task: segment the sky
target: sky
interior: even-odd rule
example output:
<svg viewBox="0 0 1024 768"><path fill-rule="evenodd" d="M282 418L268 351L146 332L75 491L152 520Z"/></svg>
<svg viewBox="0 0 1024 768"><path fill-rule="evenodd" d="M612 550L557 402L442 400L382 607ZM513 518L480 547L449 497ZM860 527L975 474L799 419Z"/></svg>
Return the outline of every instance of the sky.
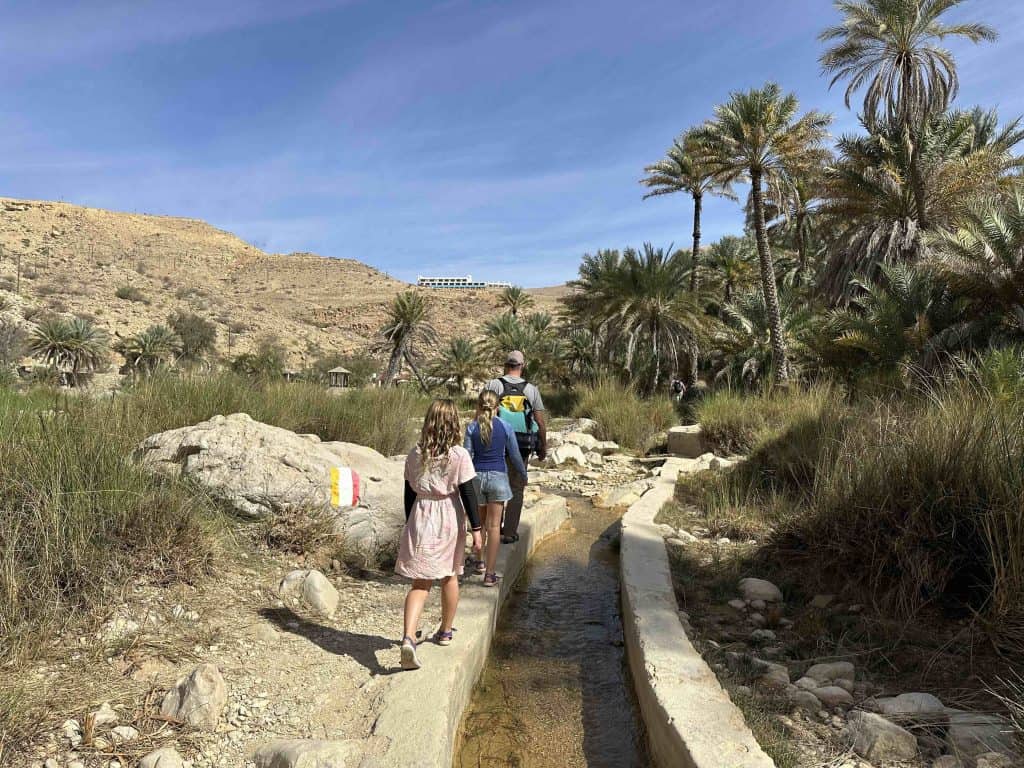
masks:
<svg viewBox="0 0 1024 768"><path fill-rule="evenodd" d="M408 281L422 274L465 275L532 286L553 285L574 277L582 254L602 248L689 246L692 208L683 194L642 200L641 169L659 158L679 132L704 120L729 93L775 80L809 107L834 113L836 135L857 129L856 114L844 107L842 86L831 89L820 71L818 32L839 19L829 0L516 0L88 0L1 0L0 5L0 196L64 201L116 210L201 218L271 252L305 251L360 260ZM1024 113L1024 3L1013 0L966 0L950 18L986 21L1001 32L996 44L953 43L961 78L960 106L998 107L1003 119ZM742 229L742 211L733 201L706 200L703 227L706 242Z"/></svg>

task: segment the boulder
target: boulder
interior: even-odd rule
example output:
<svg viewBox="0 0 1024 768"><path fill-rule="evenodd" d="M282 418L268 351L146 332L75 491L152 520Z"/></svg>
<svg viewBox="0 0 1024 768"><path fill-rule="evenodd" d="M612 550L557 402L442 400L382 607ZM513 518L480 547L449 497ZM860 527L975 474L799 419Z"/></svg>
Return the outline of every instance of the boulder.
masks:
<svg viewBox="0 0 1024 768"><path fill-rule="evenodd" d="M604 462L604 455L597 451L592 451L586 454L587 463L592 466L603 466Z"/></svg>
<svg viewBox="0 0 1024 768"><path fill-rule="evenodd" d="M546 446L548 450L560 447L564 444L564 437L562 432L548 432L546 438Z"/></svg>
<svg viewBox="0 0 1024 768"><path fill-rule="evenodd" d="M331 509L337 518L336 531L344 536L346 547L358 552L376 553L396 546L405 521L401 498L403 485L403 465L367 447L343 442L316 442L288 430L255 421L244 412L226 416L217 416L195 425L151 435L139 445L136 454L146 468L159 473L185 477L196 482L246 516L258 519L286 510L307 507ZM360 499L358 508L331 506L331 470L335 467L349 467L360 475Z"/></svg>
<svg viewBox="0 0 1024 768"><path fill-rule="evenodd" d="M996 715L948 710L949 718L946 739L950 753L969 763L974 762L981 755L992 752L1000 753L1011 756L1017 757L1012 726L1006 720Z"/></svg>
<svg viewBox="0 0 1024 768"><path fill-rule="evenodd" d="M576 445L585 451L594 451L599 442L593 435L583 432L570 432L563 435L564 443L569 444Z"/></svg>
<svg viewBox="0 0 1024 768"><path fill-rule="evenodd" d="M594 446L593 450L599 453L603 456L608 456L616 454L620 450L620 446L613 441L600 441Z"/></svg>
<svg viewBox="0 0 1024 768"><path fill-rule="evenodd" d="M928 693L915 692L901 694L895 697L877 699L875 703L878 710L882 715L900 719L923 719L914 716L926 716L924 719L933 719L938 716L945 720L946 709L943 703L936 697Z"/></svg>
<svg viewBox="0 0 1024 768"><path fill-rule="evenodd" d="M673 427L668 430L668 453L684 458L696 459L704 453L701 425L690 425Z"/></svg>
<svg viewBox="0 0 1024 768"><path fill-rule="evenodd" d="M777 602L781 602L783 598L781 590L775 585L768 581L756 578L744 578L739 581L739 589L744 599L749 601L758 600L763 600L768 603Z"/></svg>
<svg viewBox="0 0 1024 768"><path fill-rule="evenodd" d="M597 507L608 509L630 506L640 499L654 485L649 479L641 479L628 484L608 489L599 494L595 497L594 502ZM676 535L674 531L669 535Z"/></svg>
<svg viewBox="0 0 1024 768"><path fill-rule="evenodd" d="M548 452L546 463L549 466L561 466L569 463L573 463L580 467L587 466L586 457L582 449L579 445L572 443L567 443Z"/></svg>
<svg viewBox="0 0 1024 768"><path fill-rule="evenodd" d="M161 714L165 716L201 729L212 730L216 728L227 702L227 689L219 670L215 665L207 663L198 666L188 675L180 678L172 689L166 693L161 705Z"/></svg>
<svg viewBox="0 0 1024 768"><path fill-rule="evenodd" d="M912 733L876 714L862 711L854 711L849 716L847 724L842 733L845 742L850 745L857 754L875 763L883 763L913 759L917 754L917 740Z"/></svg>
<svg viewBox="0 0 1024 768"><path fill-rule="evenodd" d="M790 704L795 707L812 713L816 713L821 709L822 705L818 698L811 692L806 690L796 689L788 692L788 699Z"/></svg>
<svg viewBox="0 0 1024 768"><path fill-rule="evenodd" d="M140 760L138 768L184 768L184 761L173 747L164 747L148 754Z"/></svg>
<svg viewBox="0 0 1024 768"><path fill-rule="evenodd" d="M818 687L813 691L814 695L827 707L845 707L852 706L854 701L852 696L848 691L841 687L834 685Z"/></svg>
<svg viewBox="0 0 1024 768"><path fill-rule="evenodd" d="M853 663L842 661L836 662L821 663L811 666L803 675L816 681L821 685L827 684L836 680L855 680L855 669Z"/></svg>
<svg viewBox="0 0 1024 768"><path fill-rule="evenodd" d="M354 768L358 763L362 752L355 741L285 740L272 742L257 749L254 758L257 768Z"/></svg>
<svg viewBox="0 0 1024 768"><path fill-rule="evenodd" d="M796 680L795 684L798 688L809 691L813 691L820 686L817 681L809 677L804 676Z"/></svg>
<svg viewBox="0 0 1024 768"><path fill-rule="evenodd" d="M740 462L730 459L715 456L708 463L708 468L712 470L723 471L731 468Z"/></svg>

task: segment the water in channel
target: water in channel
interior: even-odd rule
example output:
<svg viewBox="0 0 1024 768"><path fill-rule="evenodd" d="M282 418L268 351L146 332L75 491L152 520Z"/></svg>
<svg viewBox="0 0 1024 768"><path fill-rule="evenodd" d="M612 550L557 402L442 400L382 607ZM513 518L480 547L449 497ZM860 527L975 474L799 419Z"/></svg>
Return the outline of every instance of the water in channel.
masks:
<svg viewBox="0 0 1024 768"><path fill-rule="evenodd" d="M645 768L649 765L642 726L624 656L618 585L618 554L610 539L620 514L595 508L586 500L570 498L571 521L538 547L502 610L487 665L463 720L461 746L455 765L459 768Z"/></svg>

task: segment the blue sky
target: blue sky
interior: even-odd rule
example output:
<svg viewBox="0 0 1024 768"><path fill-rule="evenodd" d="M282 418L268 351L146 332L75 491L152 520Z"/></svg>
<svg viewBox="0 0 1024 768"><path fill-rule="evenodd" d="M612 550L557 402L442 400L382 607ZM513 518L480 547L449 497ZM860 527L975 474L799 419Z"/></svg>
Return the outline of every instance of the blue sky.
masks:
<svg viewBox="0 0 1024 768"><path fill-rule="evenodd" d="M642 0L630 3L607 0L386 0L92 0L84 2L5 0L0 31L0 195L65 201L114 209L202 218L273 252L304 250L361 260L407 280L421 273L466 274L534 286L556 284L574 276L581 254L598 248L689 243L691 207L682 195L642 201L641 167L659 157L677 132L704 119L729 92L773 79L799 95L803 105L835 112L835 134L855 128L855 117L819 74L817 32L837 18L828 0ZM967 0L955 16L988 21L1002 36L995 45L955 45L962 81L960 105L998 106L1004 118L1024 112L1024 2ZM742 228L738 205L714 199L705 204L705 237L709 240Z"/></svg>

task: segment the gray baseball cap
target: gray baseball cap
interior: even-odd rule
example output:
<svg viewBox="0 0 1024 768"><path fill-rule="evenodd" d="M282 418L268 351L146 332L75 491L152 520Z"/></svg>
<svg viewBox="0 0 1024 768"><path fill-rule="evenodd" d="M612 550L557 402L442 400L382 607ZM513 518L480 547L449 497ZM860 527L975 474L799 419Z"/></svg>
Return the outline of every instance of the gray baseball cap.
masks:
<svg viewBox="0 0 1024 768"><path fill-rule="evenodd" d="M508 353L506 360L506 365L511 366L520 366L525 364L525 357L521 351L516 350Z"/></svg>

